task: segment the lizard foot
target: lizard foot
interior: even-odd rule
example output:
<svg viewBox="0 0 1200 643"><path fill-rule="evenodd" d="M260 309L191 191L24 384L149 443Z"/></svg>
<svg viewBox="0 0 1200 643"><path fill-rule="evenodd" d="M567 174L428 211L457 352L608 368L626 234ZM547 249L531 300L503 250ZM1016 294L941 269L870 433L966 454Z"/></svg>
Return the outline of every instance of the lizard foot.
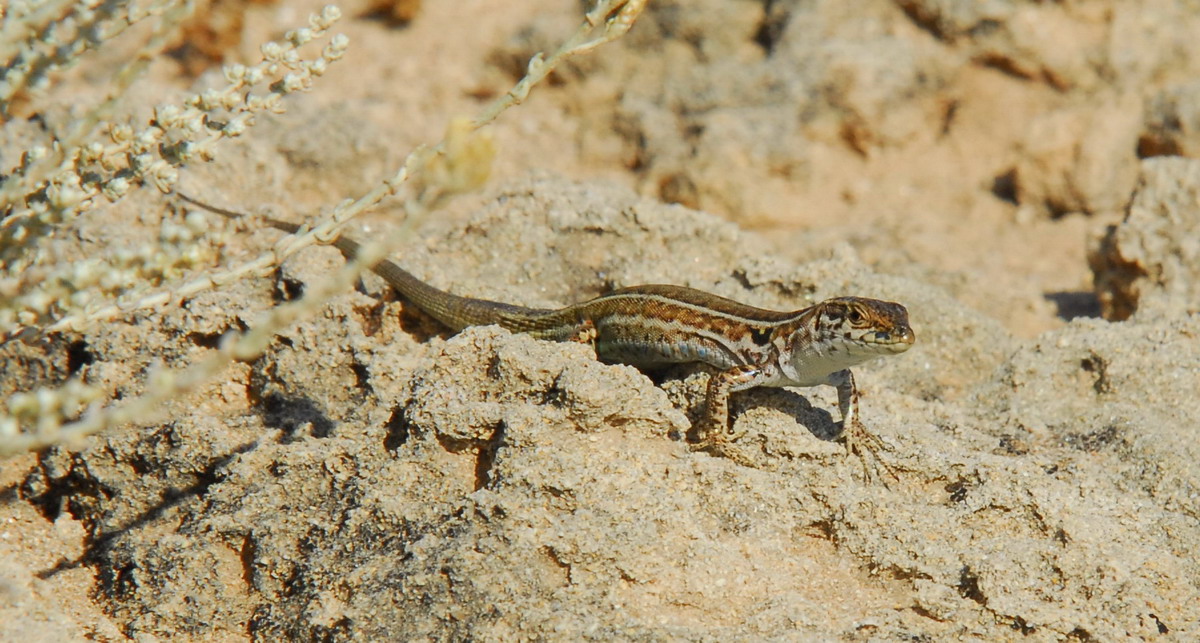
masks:
<svg viewBox="0 0 1200 643"><path fill-rule="evenodd" d="M753 468L760 468L759 464L755 463L741 452L733 447L732 443L744 436L745 430L736 432L718 427L710 427L699 431L698 441L690 446L689 450L694 452L701 451L717 456L726 458L740 465Z"/></svg>
<svg viewBox="0 0 1200 643"><path fill-rule="evenodd" d="M894 480L899 480L895 471L880 454L885 451L892 451L879 437L869 432L861 422L852 422L849 427L844 426L842 431L837 440L844 443L849 453L859 458L863 468L865 477L869 482L880 481L887 487L887 480L879 474L881 470Z"/></svg>
<svg viewBox="0 0 1200 643"><path fill-rule="evenodd" d="M591 320L586 320L577 325L569 339L572 342L586 344L594 346L595 341L598 336L598 332L594 324Z"/></svg>

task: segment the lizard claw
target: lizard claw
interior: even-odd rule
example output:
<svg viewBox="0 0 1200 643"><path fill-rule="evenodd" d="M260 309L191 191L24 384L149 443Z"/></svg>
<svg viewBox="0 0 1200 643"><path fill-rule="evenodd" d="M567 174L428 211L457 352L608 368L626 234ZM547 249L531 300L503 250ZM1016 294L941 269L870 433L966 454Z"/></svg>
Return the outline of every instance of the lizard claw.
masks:
<svg viewBox="0 0 1200 643"><path fill-rule="evenodd" d="M593 321L589 319L580 323L574 330L568 341L590 345L595 347L595 342L598 337L598 332Z"/></svg>
<svg viewBox="0 0 1200 643"><path fill-rule="evenodd" d="M724 440L706 440L689 446L689 450L694 452L703 451L715 456L726 458L736 464L750 468L761 468L761 464L755 462L740 451L733 448L731 442Z"/></svg>
<svg viewBox="0 0 1200 643"><path fill-rule="evenodd" d="M847 452L859 458L863 468L865 478L869 481L881 481L886 488L887 482L880 474L881 468L891 479L900 480L894 469L881 457L880 452L892 451L879 437L867 431L865 426L856 421L844 427L837 439L845 444Z"/></svg>
<svg viewBox="0 0 1200 643"><path fill-rule="evenodd" d="M750 467L758 467L751 460L739 451L732 448L732 444L745 435L746 430L736 431L717 426L699 427L697 442L689 446L689 450L693 452L703 451L719 457L724 457L740 465Z"/></svg>

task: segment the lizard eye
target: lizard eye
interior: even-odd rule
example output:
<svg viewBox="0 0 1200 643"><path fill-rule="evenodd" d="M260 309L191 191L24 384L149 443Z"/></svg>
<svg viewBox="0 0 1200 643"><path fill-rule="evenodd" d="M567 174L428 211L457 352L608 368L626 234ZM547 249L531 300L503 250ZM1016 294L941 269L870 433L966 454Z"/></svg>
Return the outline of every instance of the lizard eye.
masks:
<svg viewBox="0 0 1200 643"><path fill-rule="evenodd" d="M853 309L848 312L847 318L851 323L856 324L862 323L865 319L863 313L857 309Z"/></svg>

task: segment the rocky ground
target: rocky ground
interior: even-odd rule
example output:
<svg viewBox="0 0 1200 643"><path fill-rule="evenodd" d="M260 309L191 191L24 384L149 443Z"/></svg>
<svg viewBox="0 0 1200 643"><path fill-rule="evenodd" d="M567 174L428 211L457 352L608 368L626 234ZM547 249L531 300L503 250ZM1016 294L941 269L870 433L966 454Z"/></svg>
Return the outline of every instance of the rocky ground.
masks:
<svg viewBox="0 0 1200 643"><path fill-rule="evenodd" d="M278 337L263 357L234 367L140 425L0 463L0 640L126 639L763 639L1193 639L1200 635L1200 315L1200 41L1200 15L1175 2L785 2L655 1L626 39L572 63L492 129L498 155L490 186L419 222L396 261L454 293L553 307L636 283L678 283L764 307L794 310L831 295L855 294L905 303L919 340L908 353L859 368L864 423L883 441L894 478L875 479L832 438L837 413L831 388L750 391L733 398L743 465L688 449L688 419L707 374L682 368L655 381L628 367L598 363L587 346L544 343L488 326L450 336L372 277ZM353 45L344 64L207 165L183 173L187 190L224 205L297 220L385 178L413 146L506 89L533 53L553 45L578 22L578 4L540 0L497 7L485 2L424 3L409 22L360 4L342 6ZM336 250L315 247L292 258L277 272L42 344L5 344L4 394L77 372L117 401L140 393L150 364L188 364L343 262ZM67 257L155 231L174 206L149 192L98 212L53 243ZM133 113L215 78L195 57L160 59L124 102ZM241 60L318 5L286 2L249 8L225 55ZM281 235L271 229L240 234L218 219L221 262L260 253ZM350 233L357 237L398 229L404 207L392 200ZM89 97L88 64L71 73ZM9 149L21 129L15 120L2 130Z"/></svg>

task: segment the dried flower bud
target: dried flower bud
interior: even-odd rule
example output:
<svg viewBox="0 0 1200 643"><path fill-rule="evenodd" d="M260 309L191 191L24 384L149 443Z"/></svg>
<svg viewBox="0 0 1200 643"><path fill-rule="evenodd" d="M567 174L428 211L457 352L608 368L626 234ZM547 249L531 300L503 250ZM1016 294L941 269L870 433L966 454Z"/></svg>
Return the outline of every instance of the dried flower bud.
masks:
<svg viewBox="0 0 1200 643"><path fill-rule="evenodd" d="M236 85L242 82L246 74L246 66L236 63L223 67L223 73L228 83Z"/></svg>
<svg viewBox="0 0 1200 643"><path fill-rule="evenodd" d="M291 42L294 46L299 47L311 41L314 36L312 30L307 28L302 28L287 32L285 38Z"/></svg>
<svg viewBox="0 0 1200 643"><path fill-rule="evenodd" d="M264 60L269 61L274 61L279 59L283 52L282 46L273 41L269 41L260 46L260 50Z"/></svg>

